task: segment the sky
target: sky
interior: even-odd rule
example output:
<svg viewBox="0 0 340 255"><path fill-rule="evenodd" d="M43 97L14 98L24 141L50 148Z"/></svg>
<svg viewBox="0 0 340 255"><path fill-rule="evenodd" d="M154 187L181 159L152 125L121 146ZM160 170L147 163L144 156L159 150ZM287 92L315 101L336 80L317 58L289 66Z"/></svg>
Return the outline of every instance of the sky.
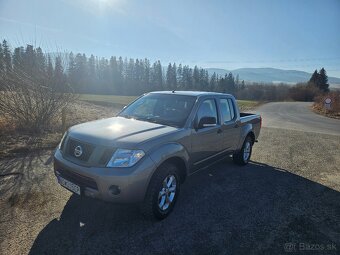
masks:
<svg viewBox="0 0 340 255"><path fill-rule="evenodd" d="M204 1L198 0L76 0L0 0L0 39L7 39L12 47L29 43L41 47L46 51L70 51L96 55L101 57L120 56L131 58L148 58L154 61L160 59L163 65L173 62L209 68L222 68L230 70L246 67L268 67L299 70L311 72L324 66L330 76L340 77L340 0L208 0Z"/></svg>

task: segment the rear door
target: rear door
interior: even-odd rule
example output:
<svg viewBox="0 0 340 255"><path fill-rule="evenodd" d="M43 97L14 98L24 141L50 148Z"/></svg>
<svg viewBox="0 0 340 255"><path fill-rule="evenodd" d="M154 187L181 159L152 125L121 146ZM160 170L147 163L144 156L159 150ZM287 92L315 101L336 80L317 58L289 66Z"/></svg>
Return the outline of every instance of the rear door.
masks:
<svg viewBox="0 0 340 255"><path fill-rule="evenodd" d="M201 167L210 162L214 157L217 154L221 151L222 145L222 133L219 116L217 108L217 101L213 98L209 98L202 101L197 111L195 119L199 124L200 119L204 117L216 117L216 123L214 126L206 127L199 129L195 130L193 127L192 132L192 137L191 135L192 147L191 156L193 164L193 170Z"/></svg>
<svg viewBox="0 0 340 255"><path fill-rule="evenodd" d="M220 98L219 100L219 104L221 123L221 127L223 136L222 143L222 150L225 151L231 151L235 150L239 139L240 133L240 128L238 123L237 122L237 118L235 108L235 106L232 99L227 97L225 98Z"/></svg>

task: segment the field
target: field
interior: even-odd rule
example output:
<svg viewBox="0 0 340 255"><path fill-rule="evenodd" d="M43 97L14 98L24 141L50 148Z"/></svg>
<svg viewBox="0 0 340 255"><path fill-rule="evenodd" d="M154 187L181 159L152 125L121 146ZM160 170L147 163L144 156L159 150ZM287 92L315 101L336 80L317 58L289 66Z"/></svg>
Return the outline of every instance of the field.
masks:
<svg viewBox="0 0 340 255"><path fill-rule="evenodd" d="M103 105L119 107L125 106L138 97L132 96L126 96L108 95L104 95L84 94L80 94L79 97L80 100L96 104ZM241 110L250 110L259 105L261 105L259 101L239 100L238 100L237 101Z"/></svg>
<svg viewBox="0 0 340 255"><path fill-rule="evenodd" d="M125 96L109 95L105 95L85 94L80 94L79 97L80 100L96 104L107 106L111 106L120 107L124 106L128 104L137 98L138 97L132 96Z"/></svg>

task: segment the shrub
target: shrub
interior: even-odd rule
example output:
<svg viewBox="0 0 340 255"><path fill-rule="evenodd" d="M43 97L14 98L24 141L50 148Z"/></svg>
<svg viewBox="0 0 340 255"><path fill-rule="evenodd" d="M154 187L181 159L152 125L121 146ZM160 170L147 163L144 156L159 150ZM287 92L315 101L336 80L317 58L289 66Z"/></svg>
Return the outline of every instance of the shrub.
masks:
<svg viewBox="0 0 340 255"><path fill-rule="evenodd" d="M317 111L322 112L326 114L331 114L331 115L340 117L340 91L334 91L329 93L321 95L315 98L314 107ZM326 98L330 98L332 100L331 107L330 109L325 109L324 104Z"/></svg>
<svg viewBox="0 0 340 255"><path fill-rule="evenodd" d="M316 96L320 95L320 90L316 87L312 85L308 85L304 83L300 83L294 86L289 89L289 94L290 98L296 101L309 101L309 102L313 101Z"/></svg>
<svg viewBox="0 0 340 255"><path fill-rule="evenodd" d="M60 82L56 82L56 79L52 79L43 72L39 73L27 72L17 68L15 69L0 70L0 86L2 89L0 92L0 115L8 121L14 124L16 128L27 130L33 132L39 132L52 126L62 108L66 106L75 99L75 95L73 94L71 89L64 84L61 86Z"/></svg>

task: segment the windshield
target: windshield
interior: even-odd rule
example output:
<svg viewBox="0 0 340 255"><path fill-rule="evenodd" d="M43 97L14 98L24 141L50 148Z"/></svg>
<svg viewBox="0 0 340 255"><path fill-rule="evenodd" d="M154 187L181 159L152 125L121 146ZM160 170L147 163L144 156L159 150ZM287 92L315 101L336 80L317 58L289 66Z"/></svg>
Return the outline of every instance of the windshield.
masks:
<svg viewBox="0 0 340 255"><path fill-rule="evenodd" d="M118 116L128 118L132 118L140 120L152 122L170 126L183 127L191 111L195 101L197 97L191 96L168 94L155 94L146 95L140 98L131 104L121 112Z"/></svg>

